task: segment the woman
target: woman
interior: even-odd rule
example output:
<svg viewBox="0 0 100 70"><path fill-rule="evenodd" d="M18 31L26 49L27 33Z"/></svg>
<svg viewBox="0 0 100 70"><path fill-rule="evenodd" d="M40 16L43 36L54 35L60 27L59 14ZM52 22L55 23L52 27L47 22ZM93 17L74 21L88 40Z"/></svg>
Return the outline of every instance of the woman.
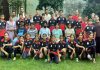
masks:
<svg viewBox="0 0 100 70"><path fill-rule="evenodd" d="M15 44L13 48L14 48L14 56L13 60L16 60L16 54L18 54L19 52L20 56L22 55L22 51L24 46L24 37L22 36L20 36L19 39Z"/></svg>
<svg viewBox="0 0 100 70"><path fill-rule="evenodd" d="M2 51L4 55L5 56L9 59L11 59L11 55L13 51L11 40L9 37L9 35L10 34L6 33L5 32L4 37L1 41L2 45L1 49L1 53Z"/></svg>
<svg viewBox="0 0 100 70"><path fill-rule="evenodd" d="M12 41L14 37L14 33L16 29L16 23L17 22L13 21L13 19L11 15L8 22L7 20L6 26L6 30L9 35L9 36Z"/></svg>
<svg viewBox="0 0 100 70"><path fill-rule="evenodd" d="M32 36L30 34L26 34L25 37L24 46L22 56L24 58L26 58L31 55L31 51L32 43L32 39L30 37Z"/></svg>

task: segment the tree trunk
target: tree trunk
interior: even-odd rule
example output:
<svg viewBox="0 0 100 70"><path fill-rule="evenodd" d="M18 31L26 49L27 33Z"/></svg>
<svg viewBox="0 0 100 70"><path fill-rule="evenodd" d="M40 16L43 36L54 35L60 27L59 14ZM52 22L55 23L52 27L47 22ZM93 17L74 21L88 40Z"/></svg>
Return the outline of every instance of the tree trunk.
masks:
<svg viewBox="0 0 100 70"><path fill-rule="evenodd" d="M9 12L9 5L8 0L2 0L2 3L1 4L3 8L3 13L5 17L5 20L9 20L9 15L10 17Z"/></svg>

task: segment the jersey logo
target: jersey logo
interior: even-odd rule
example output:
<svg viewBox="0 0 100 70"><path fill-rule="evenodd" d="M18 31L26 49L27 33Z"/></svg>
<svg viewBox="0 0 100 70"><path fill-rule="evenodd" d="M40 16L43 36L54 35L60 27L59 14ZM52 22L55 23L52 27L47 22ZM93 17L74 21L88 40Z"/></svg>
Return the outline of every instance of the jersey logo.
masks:
<svg viewBox="0 0 100 70"><path fill-rule="evenodd" d="M89 45L89 42L87 42L87 45Z"/></svg>

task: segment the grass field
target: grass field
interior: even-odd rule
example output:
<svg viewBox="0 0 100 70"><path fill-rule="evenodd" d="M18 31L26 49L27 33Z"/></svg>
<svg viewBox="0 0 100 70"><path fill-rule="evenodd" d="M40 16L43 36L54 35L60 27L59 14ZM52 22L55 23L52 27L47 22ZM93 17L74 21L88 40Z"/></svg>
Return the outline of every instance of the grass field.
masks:
<svg viewBox="0 0 100 70"><path fill-rule="evenodd" d="M96 57L96 64L94 64L90 61L85 61L87 60L81 61L78 63L74 60L65 59L67 60L60 62L62 63L57 64L53 63L49 64L51 63L45 63L44 60L40 60L36 61L38 60L27 59L23 60L25 59L17 59L16 61L3 59L0 58L0 70L100 70L100 57Z"/></svg>

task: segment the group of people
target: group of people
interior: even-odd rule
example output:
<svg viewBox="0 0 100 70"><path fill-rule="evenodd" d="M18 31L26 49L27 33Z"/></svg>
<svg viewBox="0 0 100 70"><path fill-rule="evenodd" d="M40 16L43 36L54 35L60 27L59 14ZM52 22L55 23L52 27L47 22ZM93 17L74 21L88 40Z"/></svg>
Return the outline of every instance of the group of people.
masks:
<svg viewBox="0 0 100 70"><path fill-rule="evenodd" d="M99 32L100 28L100 24L99 17L95 14L93 13L89 19L87 15L83 19L80 15L79 12L76 11L74 15L70 14L69 13L68 18L65 17L62 10L53 12L50 15L47 8L44 13L41 15L39 10L36 10L36 14L32 17L31 15L27 16L23 16L23 14L20 14L19 19L15 14L15 12L13 12L9 19L9 21L5 21L4 19L4 15L1 15L0 18L0 49L2 58L12 59L12 53L13 55L13 60L16 60L17 54L21 54L19 56L25 59L29 57L33 57L32 58L37 60L42 58L46 60L44 61L47 62L47 61L51 63L53 61L56 63L58 63L67 58L65 57L72 59L76 58L76 61L79 62L79 60L84 59L88 59L93 61L93 63L96 63L95 56L96 51L99 55L100 51L99 43L100 41L100 36Z"/></svg>

